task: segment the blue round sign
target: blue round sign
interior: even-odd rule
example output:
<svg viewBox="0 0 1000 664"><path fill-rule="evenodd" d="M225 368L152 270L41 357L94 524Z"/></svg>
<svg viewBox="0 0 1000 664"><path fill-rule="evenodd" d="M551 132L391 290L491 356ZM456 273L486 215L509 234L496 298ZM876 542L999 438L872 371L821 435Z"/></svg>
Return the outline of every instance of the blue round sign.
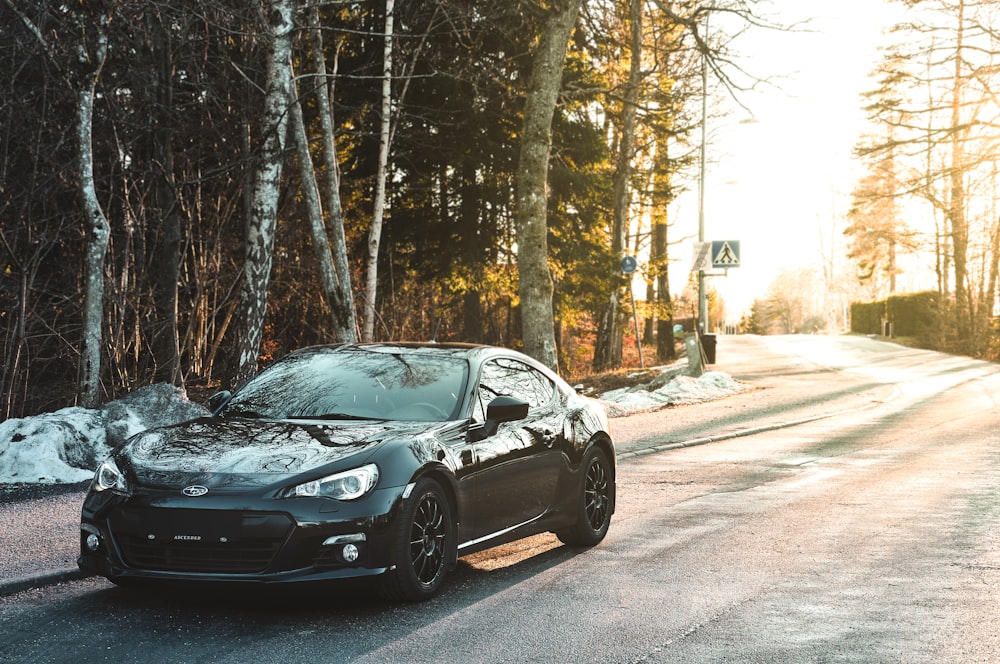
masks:
<svg viewBox="0 0 1000 664"><path fill-rule="evenodd" d="M621 267L622 271L626 274L631 274L636 270L638 265L637 261L634 257L630 256L624 256L621 261Z"/></svg>

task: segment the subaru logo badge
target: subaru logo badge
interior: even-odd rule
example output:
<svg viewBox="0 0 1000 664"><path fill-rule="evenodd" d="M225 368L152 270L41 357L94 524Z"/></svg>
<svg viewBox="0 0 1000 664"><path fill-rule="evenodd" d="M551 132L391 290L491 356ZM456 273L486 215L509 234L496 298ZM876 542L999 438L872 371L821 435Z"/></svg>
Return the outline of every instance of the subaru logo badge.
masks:
<svg viewBox="0 0 1000 664"><path fill-rule="evenodd" d="M185 496L192 497L199 497L204 495L208 493L208 488L200 485L191 485L193 486L188 486L183 489L182 492Z"/></svg>

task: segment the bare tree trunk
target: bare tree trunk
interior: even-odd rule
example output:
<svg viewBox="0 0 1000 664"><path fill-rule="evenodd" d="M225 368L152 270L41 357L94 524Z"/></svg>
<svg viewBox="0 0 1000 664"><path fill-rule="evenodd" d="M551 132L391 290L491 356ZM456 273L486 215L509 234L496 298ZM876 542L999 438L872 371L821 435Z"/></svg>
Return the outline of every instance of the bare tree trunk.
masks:
<svg viewBox="0 0 1000 664"><path fill-rule="evenodd" d="M460 195L459 214L462 228L466 229L461 238L461 249L462 261L466 268L475 270L476 266L483 265L487 259L479 229L482 225L479 189L476 179L476 161L466 154L463 159ZM462 307L463 339L469 342L480 342L484 340L482 295L476 281L472 280L464 294ZM442 200L441 208L442 216L446 215L448 201ZM442 193L448 190L446 178L441 177Z"/></svg>
<svg viewBox="0 0 1000 664"><path fill-rule="evenodd" d="M378 273L378 258L386 199L386 187L389 143L390 139L393 31L394 0L386 0L385 7L384 42L381 121L376 187L373 217L368 236L363 331L362 338L366 341L374 340L374 326L375 322Z"/></svg>
<svg viewBox="0 0 1000 664"><path fill-rule="evenodd" d="M992 214L994 221L990 236L990 250L988 264L988 274L986 288L982 301L985 308L984 317L989 321L993 316L993 310L997 295L998 283L1000 279L1000 220L997 217L995 209ZM980 354L987 348L977 348ZM984 340L988 339L988 335L983 334Z"/></svg>
<svg viewBox="0 0 1000 664"><path fill-rule="evenodd" d="M309 148L309 141L304 123L300 99L290 99L290 108L292 124L292 137L295 144L300 174L300 181L311 232L313 246L316 256L322 291L330 313L336 340L342 342L354 341L354 327L345 305L344 298L337 276L326 230L319 190Z"/></svg>
<svg viewBox="0 0 1000 664"><path fill-rule="evenodd" d="M154 257L154 301L157 311L159 327L153 343L155 362L154 379L179 386L183 384L178 326L178 284L181 247L181 224L175 192L172 134L167 128L169 124L164 117L173 106L171 46L169 40L169 31L164 28L157 12L149 11L150 22L155 30L154 50L159 69L157 73L157 112L161 117L153 133L153 151L161 172L155 183L156 201L161 221L160 228L162 240Z"/></svg>
<svg viewBox="0 0 1000 664"><path fill-rule="evenodd" d="M83 35L78 48L78 60L84 71L77 99L78 109L77 134L81 201L87 230L87 241L85 265L82 343L78 383L78 395L81 406L92 407L98 405L100 398L101 355L104 294L104 269L110 228L97 196L94 174L93 137L93 115L96 84L107 55L106 17L100 17L97 40L93 50L89 52Z"/></svg>
<svg viewBox="0 0 1000 664"><path fill-rule="evenodd" d="M582 4L582 0L558 0L551 3L551 10L542 27L540 38L533 55L532 70L525 105L516 188L517 261L519 274L519 292L521 303L522 335L525 353L555 369L558 363L554 328L553 301L553 285L547 259L547 188L548 162L551 145L551 126L562 77L563 65L569 40Z"/></svg>
<svg viewBox="0 0 1000 664"><path fill-rule="evenodd" d="M337 279L342 297L343 316L350 333L342 341L357 341L357 321L350 269L348 260L343 213L340 196L339 166L336 149L332 96L326 83L328 78L318 7L314 4L310 10L310 31L312 39L312 50L314 68L320 81L316 89L318 101L320 126L322 134L322 149L325 177L324 181L327 203L328 235L332 244L331 248ZM339 51L339 45L335 54L335 65L331 80L335 80Z"/></svg>
<svg viewBox="0 0 1000 664"><path fill-rule="evenodd" d="M655 265L656 285L657 335L656 333L657 359L661 362L670 361L676 359L676 353L673 329L673 314L669 283L668 227L664 211L663 216L655 215L652 222L651 263Z"/></svg>
<svg viewBox="0 0 1000 664"><path fill-rule="evenodd" d="M968 229L966 220L964 176L966 171L964 149L962 141L962 73L964 33L964 0L958 2L957 41L952 94L950 191L949 204L947 214L951 227L954 273L955 279L956 320L960 344L971 342L972 328L972 309L967 280L967 263Z"/></svg>
<svg viewBox="0 0 1000 664"><path fill-rule="evenodd" d="M632 172L636 114L641 76L643 0L629 0L630 52L630 70L623 97L617 158L613 180L612 212L613 216L612 239L612 252L619 257L624 257L629 218L629 184ZM620 368L623 362L622 319L618 312L620 308L619 299L629 282L618 280L615 290L609 295L607 307L601 319L595 346L593 369L597 371Z"/></svg>
<svg viewBox="0 0 1000 664"><path fill-rule="evenodd" d="M668 201L674 197L671 191L672 180L669 150L669 139L665 137L658 137L655 150L653 173L650 178L651 201L650 210L650 245L649 278L656 282L654 311L656 322L656 354L658 362L667 362L676 359L673 312L669 281Z"/></svg>
<svg viewBox="0 0 1000 664"><path fill-rule="evenodd" d="M271 48L267 65L267 85L260 151L260 163L254 175L250 209L247 221L244 272L240 301L240 333L236 341L237 350L235 368L230 373L229 383L236 386L255 373L262 339L275 237L283 150L287 124L287 113L291 87L291 57L293 0L269 0L265 8L270 21Z"/></svg>

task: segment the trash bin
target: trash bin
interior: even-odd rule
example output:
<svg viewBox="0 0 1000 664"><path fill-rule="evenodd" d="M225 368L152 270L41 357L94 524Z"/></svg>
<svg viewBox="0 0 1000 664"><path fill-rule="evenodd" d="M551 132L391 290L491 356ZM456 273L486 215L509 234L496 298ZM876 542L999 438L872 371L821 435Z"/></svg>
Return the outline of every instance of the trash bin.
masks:
<svg viewBox="0 0 1000 664"><path fill-rule="evenodd" d="M708 364L715 364L716 360L716 346L717 340L715 334L703 334L701 337L705 363Z"/></svg>

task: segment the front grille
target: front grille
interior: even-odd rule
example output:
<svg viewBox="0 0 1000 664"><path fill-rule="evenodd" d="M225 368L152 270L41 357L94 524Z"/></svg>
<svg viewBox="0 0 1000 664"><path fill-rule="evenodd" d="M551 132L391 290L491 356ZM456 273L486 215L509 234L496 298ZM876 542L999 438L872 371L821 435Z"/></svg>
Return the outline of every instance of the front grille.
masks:
<svg viewBox="0 0 1000 664"><path fill-rule="evenodd" d="M245 540L238 543L200 542L158 542L132 535L127 535L118 539L126 561L130 566L141 569L166 571L241 574L264 572L281 547L281 543L273 540Z"/></svg>
<svg viewBox="0 0 1000 664"><path fill-rule="evenodd" d="M289 516L279 513L245 513L207 510L151 509L118 510L111 518L111 528L126 563L137 569L161 571L203 573L248 574L266 571L284 544L293 526Z"/></svg>

